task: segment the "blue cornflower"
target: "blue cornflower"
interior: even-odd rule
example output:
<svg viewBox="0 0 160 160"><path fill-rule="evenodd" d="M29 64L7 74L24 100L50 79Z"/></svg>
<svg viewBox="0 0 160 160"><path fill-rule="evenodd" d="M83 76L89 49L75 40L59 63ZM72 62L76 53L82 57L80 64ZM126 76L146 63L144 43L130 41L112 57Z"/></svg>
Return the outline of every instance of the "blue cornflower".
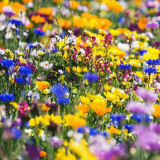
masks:
<svg viewBox="0 0 160 160"><path fill-rule="evenodd" d="M119 17L118 22L122 24L126 23L125 22L125 18L123 17Z"/></svg>
<svg viewBox="0 0 160 160"><path fill-rule="evenodd" d="M44 32L39 29L34 29L34 33L37 35L42 36L46 33Z"/></svg>
<svg viewBox="0 0 160 160"><path fill-rule="evenodd" d="M85 133L86 127L79 127L77 130L78 133Z"/></svg>
<svg viewBox="0 0 160 160"><path fill-rule="evenodd" d="M90 128L89 131L89 135L94 136L95 136L99 133L98 132L96 128Z"/></svg>
<svg viewBox="0 0 160 160"><path fill-rule="evenodd" d="M22 134L21 130L14 127L12 127L11 130L12 133L15 140L16 138L16 140L20 139L20 138Z"/></svg>
<svg viewBox="0 0 160 160"><path fill-rule="evenodd" d="M57 48L55 48L51 51L54 53L58 52L60 50Z"/></svg>
<svg viewBox="0 0 160 160"><path fill-rule="evenodd" d="M138 114L133 114L131 118L137 121L138 122L148 122L152 121L152 117L151 117L148 115L141 113L136 113Z"/></svg>
<svg viewBox="0 0 160 160"><path fill-rule="evenodd" d="M14 64L13 60L12 60L5 59L1 61L1 66L7 68L14 66Z"/></svg>
<svg viewBox="0 0 160 160"><path fill-rule="evenodd" d="M65 85L61 85L60 83L56 83L51 89L52 93L57 97L64 97L68 94L66 93L69 93L68 87Z"/></svg>
<svg viewBox="0 0 160 160"><path fill-rule="evenodd" d="M153 60L149 59L147 62L148 65L158 65L160 63L159 59Z"/></svg>
<svg viewBox="0 0 160 160"><path fill-rule="evenodd" d="M130 69L131 67L131 65L129 64L120 64L119 67L119 69Z"/></svg>
<svg viewBox="0 0 160 160"><path fill-rule="evenodd" d="M66 33L65 35L65 32L61 32L60 35L61 38L65 37Z"/></svg>
<svg viewBox="0 0 160 160"><path fill-rule="evenodd" d="M98 74L96 73L87 72L86 74L85 72L84 79L86 79L90 82L94 82L98 81Z"/></svg>
<svg viewBox="0 0 160 160"><path fill-rule="evenodd" d="M142 57L144 53L147 53L147 50L142 50L141 49L140 54Z"/></svg>
<svg viewBox="0 0 160 160"><path fill-rule="evenodd" d="M1 101L5 102L14 101L14 94L4 93L2 94L0 94L0 101Z"/></svg>
<svg viewBox="0 0 160 160"><path fill-rule="evenodd" d="M11 23L16 25L17 26L23 25L23 22L19 20L13 19L9 21Z"/></svg>
<svg viewBox="0 0 160 160"><path fill-rule="evenodd" d="M144 72L151 74L152 73L157 73L157 72L156 68L152 67L148 68L146 68L145 67Z"/></svg>
<svg viewBox="0 0 160 160"><path fill-rule="evenodd" d="M113 123L115 121L119 122L125 119L125 115L124 114L120 114L114 113L116 114L111 114L110 117L112 120Z"/></svg>
<svg viewBox="0 0 160 160"><path fill-rule="evenodd" d="M57 99L57 103L61 105L64 105L69 103L70 102L68 98L64 97L58 97Z"/></svg>
<svg viewBox="0 0 160 160"><path fill-rule="evenodd" d="M30 68L31 67L25 66L21 66L19 70L21 76L22 75L26 76L32 74L32 72Z"/></svg>
<svg viewBox="0 0 160 160"><path fill-rule="evenodd" d="M34 47L32 42L30 42L25 45L29 47L29 49L32 49Z"/></svg>
<svg viewBox="0 0 160 160"><path fill-rule="evenodd" d="M18 77L14 80L19 84L24 84L28 81L26 79L21 77Z"/></svg>
<svg viewBox="0 0 160 160"><path fill-rule="evenodd" d="M124 125L124 128L128 130L128 132L132 132L134 128L134 126L132 125L126 125L128 124Z"/></svg>
<svg viewBox="0 0 160 160"><path fill-rule="evenodd" d="M109 133L105 131L103 132L104 131L99 131L98 133L99 135L103 135L104 137L109 138L110 133L109 135Z"/></svg>

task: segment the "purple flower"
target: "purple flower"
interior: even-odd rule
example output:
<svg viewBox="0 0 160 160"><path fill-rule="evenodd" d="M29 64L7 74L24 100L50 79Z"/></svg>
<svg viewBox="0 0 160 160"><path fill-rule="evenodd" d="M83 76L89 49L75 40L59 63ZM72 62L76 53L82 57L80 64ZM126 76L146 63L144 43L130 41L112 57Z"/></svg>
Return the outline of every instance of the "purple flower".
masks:
<svg viewBox="0 0 160 160"><path fill-rule="evenodd" d="M137 125L136 127L135 125L135 132L137 136L137 143L138 147L142 148L144 150L160 150L160 145L159 140L160 142L160 136L155 132L148 127L147 129L146 127L141 125Z"/></svg>
<svg viewBox="0 0 160 160"><path fill-rule="evenodd" d="M149 128L150 129L156 133L160 133L160 124L152 123L150 123Z"/></svg>
<svg viewBox="0 0 160 160"><path fill-rule="evenodd" d="M90 82L94 82L98 81L98 77L97 73L95 73L87 72L86 74L85 72L84 79L86 79Z"/></svg>
<svg viewBox="0 0 160 160"><path fill-rule="evenodd" d="M12 11L5 11L4 14L10 16L14 16L16 14Z"/></svg>
<svg viewBox="0 0 160 160"><path fill-rule="evenodd" d="M31 160L35 160L35 159L39 158L39 150L36 146L35 144L30 144L32 145L29 145L26 147L27 155Z"/></svg>
<svg viewBox="0 0 160 160"><path fill-rule="evenodd" d="M148 101L152 102L156 102L158 96L155 92L147 90L145 88L141 88L137 90L136 91L137 95L142 98L143 98L144 101L148 102Z"/></svg>
<svg viewBox="0 0 160 160"><path fill-rule="evenodd" d="M36 72L36 68L33 64L29 63L27 63L27 65L31 70L33 73Z"/></svg>
<svg viewBox="0 0 160 160"><path fill-rule="evenodd" d="M137 24L135 24L131 23L128 28L130 29L128 30L135 31L140 31L140 30Z"/></svg>
<svg viewBox="0 0 160 160"><path fill-rule="evenodd" d="M156 48L160 49L160 41L154 41L153 43L152 41L152 46Z"/></svg>
<svg viewBox="0 0 160 160"><path fill-rule="evenodd" d="M148 22L147 25L147 27L155 29L159 28L159 23L157 22Z"/></svg>
<svg viewBox="0 0 160 160"><path fill-rule="evenodd" d="M90 141L90 145L89 148L92 153L101 160L112 160L114 155L114 157L120 156L123 156L125 152L124 151L124 146L122 145L112 145L109 143L107 143L105 137L101 135L99 135L91 137Z"/></svg>
<svg viewBox="0 0 160 160"><path fill-rule="evenodd" d="M136 101L131 101L127 104L126 108L131 112L136 113L146 113L144 114L148 113L148 110L145 104L146 103L134 102Z"/></svg>
<svg viewBox="0 0 160 160"><path fill-rule="evenodd" d="M53 137L51 140L51 145L55 147L59 147L58 146L62 145L63 141L61 140L57 137Z"/></svg>

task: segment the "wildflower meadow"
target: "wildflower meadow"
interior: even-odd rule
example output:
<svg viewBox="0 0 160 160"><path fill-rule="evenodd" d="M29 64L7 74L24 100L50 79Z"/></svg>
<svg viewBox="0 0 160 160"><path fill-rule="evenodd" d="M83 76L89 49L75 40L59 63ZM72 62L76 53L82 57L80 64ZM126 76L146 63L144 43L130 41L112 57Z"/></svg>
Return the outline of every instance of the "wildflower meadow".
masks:
<svg viewBox="0 0 160 160"><path fill-rule="evenodd" d="M160 160L160 0L0 0L0 160Z"/></svg>

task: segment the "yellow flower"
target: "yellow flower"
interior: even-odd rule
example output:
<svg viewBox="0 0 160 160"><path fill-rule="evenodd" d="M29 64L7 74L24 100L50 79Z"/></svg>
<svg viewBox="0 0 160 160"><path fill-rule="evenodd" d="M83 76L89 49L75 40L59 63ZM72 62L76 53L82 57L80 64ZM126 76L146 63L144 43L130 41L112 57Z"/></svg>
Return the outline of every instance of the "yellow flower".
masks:
<svg viewBox="0 0 160 160"><path fill-rule="evenodd" d="M138 68L142 66L141 65L140 59L130 59L129 64L132 64L130 65Z"/></svg>
<svg viewBox="0 0 160 160"><path fill-rule="evenodd" d="M21 64L22 63L26 63L25 59L22 58L22 56L19 58Z"/></svg>
<svg viewBox="0 0 160 160"><path fill-rule="evenodd" d="M40 56L45 54L45 52L41 51L37 53L39 54L37 55L41 55Z"/></svg>
<svg viewBox="0 0 160 160"><path fill-rule="evenodd" d="M137 32L135 31L125 30L124 33L127 37L128 39L137 38L138 36Z"/></svg>
<svg viewBox="0 0 160 160"><path fill-rule="evenodd" d="M96 158L89 150L86 142L83 138L80 143L75 142L72 138L69 144L69 149L75 154L79 156L81 160L98 160L98 158Z"/></svg>
<svg viewBox="0 0 160 160"><path fill-rule="evenodd" d="M110 32L112 36L117 36L122 33L121 30L117 29L113 30L115 29L111 29Z"/></svg>
<svg viewBox="0 0 160 160"><path fill-rule="evenodd" d="M7 50L6 48L5 53L9 54L10 59L12 59L13 61L14 56L13 52L8 49Z"/></svg>
<svg viewBox="0 0 160 160"><path fill-rule="evenodd" d="M32 117L29 121L29 125L31 126L35 126L36 125L34 117L33 119Z"/></svg>
<svg viewBox="0 0 160 160"><path fill-rule="evenodd" d="M143 72L141 71L136 71L135 74L137 77L142 78L143 74Z"/></svg>
<svg viewBox="0 0 160 160"><path fill-rule="evenodd" d="M41 92L45 94L46 94L46 95L50 93L50 90L49 89L45 89Z"/></svg>
<svg viewBox="0 0 160 160"><path fill-rule="evenodd" d="M113 72L114 73L110 74L109 78L111 79L116 77L116 74Z"/></svg>
<svg viewBox="0 0 160 160"><path fill-rule="evenodd" d="M84 96L80 96L80 101L81 99L82 104L89 104L90 102L89 98Z"/></svg>
<svg viewBox="0 0 160 160"><path fill-rule="evenodd" d="M21 52L17 54L20 56L23 56L24 54L25 53Z"/></svg>
<svg viewBox="0 0 160 160"><path fill-rule="evenodd" d="M50 83L46 81L37 81L35 82L39 90L44 90L50 86Z"/></svg>
<svg viewBox="0 0 160 160"><path fill-rule="evenodd" d="M107 91L111 90L111 86L110 86L107 84L104 85L104 90Z"/></svg>
<svg viewBox="0 0 160 160"><path fill-rule="evenodd" d="M143 75L141 78L141 79L144 83L149 84L150 82L149 76Z"/></svg>
<svg viewBox="0 0 160 160"><path fill-rule="evenodd" d="M108 52L108 53L113 55L116 56L121 57L119 58L126 56L126 55L125 51L120 50L118 47L110 47L109 51Z"/></svg>
<svg viewBox="0 0 160 160"><path fill-rule="evenodd" d="M116 95L112 93L108 92L107 93L103 92L107 99L107 100L112 101L116 98Z"/></svg>
<svg viewBox="0 0 160 160"><path fill-rule="evenodd" d="M50 116L51 120L51 122L53 122L59 125L63 123L64 121L60 118L62 117L58 115L54 116L54 114L51 114L51 118Z"/></svg>
<svg viewBox="0 0 160 160"><path fill-rule="evenodd" d="M63 146L62 148L59 148L56 154L55 159L56 160L65 160L62 158L66 156L66 150Z"/></svg>
<svg viewBox="0 0 160 160"><path fill-rule="evenodd" d="M112 126L109 128L106 127L106 129L109 133L114 134L119 134L120 135L121 134L121 130L118 129L113 126Z"/></svg>
<svg viewBox="0 0 160 160"><path fill-rule="evenodd" d="M15 107L16 110L18 107L18 103L14 102L10 102L11 105Z"/></svg>
<svg viewBox="0 0 160 160"><path fill-rule="evenodd" d="M148 53L146 53L143 55L143 59L147 61L147 60L151 59L154 60L159 58L160 51L158 49L149 47L150 48L147 48Z"/></svg>
<svg viewBox="0 0 160 160"><path fill-rule="evenodd" d="M69 144L67 140L64 140L63 144L66 148Z"/></svg>
<svg viewBox="0 0 160 160"><path fill-rule="evenodd" d="M94 101L90 103L90 107L95 111L97 115L102 116L107 113L110 112L111 112L112 108L113 107L110 107L106 108L106 104L107 106L106 101L102 100L99 99L98 101L97 99L95 100Z"/></svg>
<svg viewBox="0 0 160 160"><path fill-rule="evenodd" d="M77 129L78 128L86 125L86 120L83 119L78 117L79 116L70 115L66 115L64 116L65 122L66 120L65 126L70 126L74 129Z"/></svg>

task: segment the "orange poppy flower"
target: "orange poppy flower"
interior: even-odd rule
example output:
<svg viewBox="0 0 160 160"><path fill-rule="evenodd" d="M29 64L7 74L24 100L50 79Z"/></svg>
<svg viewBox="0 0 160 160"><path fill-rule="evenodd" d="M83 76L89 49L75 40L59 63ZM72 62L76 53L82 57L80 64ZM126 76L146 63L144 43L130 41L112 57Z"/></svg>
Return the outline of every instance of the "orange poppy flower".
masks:
<svg viewBox="0 0 160 160"><path fill-rule="evenodd" d="M112 134L119 134L120 135L121 134L121 130L118 129L113 126L109 127L111 128L106 128L107 131Z"/></svg>
<svg viewBox="0 0 160 160"><path fill-rule="evenodd" d="M45 158L47 154L45 151L40 151L39 153L40 157Z"/></svg>
<svg viewBox="0 0 160 160"><path fill-rule="evenodd" d="M50 85L50 83L46 81L37 81L35 82L39 90L43 90L49 87Z"/></svg>
<svg viewBox="0 0 160 160"><path fill-rule="evenodd" d="M111 112L112 108L113 107L107 107L106 109L106 102L104 101L95 101L90 103L90 107L95 111L97 115L102 116L107 113L110 112Z"/></svg>
<svg viewBox="0 0 160 160"><path fill-rule="evenodd" d="M52 9L50 8L40 8L38 11L38 13L46 15L52 15Z"/></svg>
<svg viewBox="0 0 160 160"><path fill-rule="evenodd" d="M90 107L86 104L80 105L82 104L78 105L78 109L84 113L84 114L88 112L89 108Z"/></svg>
<svg viewBox="0 0 160 160"><path fill-rule="evenodd" d="M31 17L31 21L34 21L36 23L45 23L46 19L45 21L45 18L38 15L34 15Z"/></svg>
<svg viewBox="0 0 160 160"><path fill-rule="evenodd" d="M79 4L79 2L72 0L70 2L70 7L71 9L76 10L78 8Z"/></svg>
<svg viewBox="0 0 160 160"><path fill-rule="evenodd" d="M86 125L86 120L82 119L84 118L79 118L78 116L70 115L66 115L64 116L65 122L66 120L65 126L70 126L74 129L77 129L78 128Z"/></svg>
<svg viewBox="0 0 160 160"><path fill-rule="evenodd" d="M142 18L138 21L138 27L142 30L144 30L146 26L147 21L146 17Z"/></svg>
<svg viewBox="0 0 160 160"><path fill-rule="evenodd" d="M62 19L59 19L59 22L60 26L61 26L67 29L71 27L71 22L67 20L63 19L65 20Z"/></svg>
<svg viewBox="0 0 160 160"><path fill-rule="evenodd" d="M155 110L153 114L154 116L158 118L159 116L160 118L160 105L156 104L153 106Z"/></svg>
<svg viewBox="0 0 160 160"><path fill-rule="evenodd" d="M51 110L49 109L51 108L46 106L48 105L44 104L42 106L42 111L46 111Z"/></svg>
<svg viewBox="0 0 160 160"><path fill-rule="evenodd" d="M53 2L58 3L62 3L64 1L62 0L53 0Z"/></svg>
<svg viewBox="0 0 160 160"><path fill-rule="evenodd" d="M33 0L22 0L23 3L26 3L33 2Z"/></svg>
<svg viewBox="0 0 160 160"><path fill-rule="evenodd" d="M20 10L21 11L25 12L26 10L25 6L18 2L16 2L11 5L11 6L13 10L16 14L19 14Z"/></svg>
<svg viewBox="0 0 160 160"><path fill-rule="evenodd" d="M33 23L30 22L29 25L26 26L27 29L29 29L33 27Z"/></svg>

